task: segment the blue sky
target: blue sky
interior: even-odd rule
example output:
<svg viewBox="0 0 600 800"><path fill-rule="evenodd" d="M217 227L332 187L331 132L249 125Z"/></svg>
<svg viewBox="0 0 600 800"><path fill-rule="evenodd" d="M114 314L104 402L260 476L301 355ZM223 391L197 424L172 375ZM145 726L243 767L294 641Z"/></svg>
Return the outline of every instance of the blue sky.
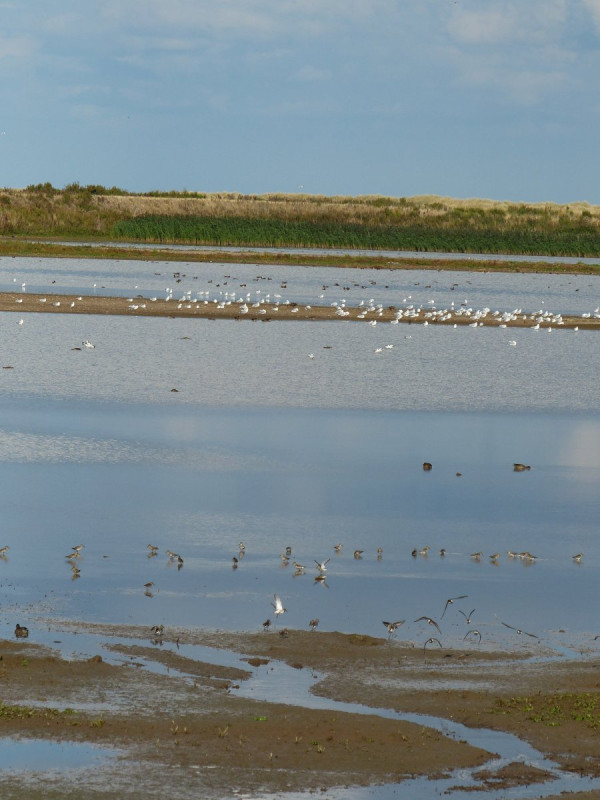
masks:
<svg viewBox="0 0 600 800"><path fill-rule="evenodd" d="M59 187L71 182L117 185L132 191L162 190L219 191L408 196L424 194L504 200L600 203L600 0L0 0L0 185L16 187L48 181Z"/></svg>

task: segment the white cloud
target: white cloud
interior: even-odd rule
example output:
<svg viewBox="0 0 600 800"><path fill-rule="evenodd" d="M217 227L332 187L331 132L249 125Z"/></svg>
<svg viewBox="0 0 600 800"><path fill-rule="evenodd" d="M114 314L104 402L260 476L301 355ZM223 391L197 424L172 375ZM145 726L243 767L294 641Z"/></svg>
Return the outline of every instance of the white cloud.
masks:
<svg viewBox="0 0 600 800"><path fill-rule="evenodd" d="M30 37L26 36L9 37L0 35L0 59L28 59L36 48L34 40Z"/></svg>
<svg viewBox="0 0 600 800"><path fill-rule="evenodd" d="M600 0L582 0L584 8L588 10L600 34Z"/></svg>
<svg viewBox="0 0 600 800"><path fill-rule="evenodd" d="M191 33L210 32L227 32L249 37L254 35L271 37L282 32L308 31L316 34L340 26L345 23L371 17L379 13L393 10L395 3L391 0L169 0L106 0L100 8L104 19L114 23L134 24L139 28L152 29L163 26L187 30Z"/></svg>
<svg viewBox="0 0 600 800"><path fill-rule="evenodd" d="M500 0L483 7L481 1L464 0L461 4L453 4L448 26L448 32L455 41L467 44L485 44L507 42L524 42L537 43L559 39L563 33L568 14L567 0L518 0Z"/></svg>
<svg viewBox="0 0 600 800"><path fill-rule="evenodd" d="M310 65L306 65L297 71L294 76L297 80L305 82L321 82L327 80L331 77L332 71L315 67Z"/></svg>

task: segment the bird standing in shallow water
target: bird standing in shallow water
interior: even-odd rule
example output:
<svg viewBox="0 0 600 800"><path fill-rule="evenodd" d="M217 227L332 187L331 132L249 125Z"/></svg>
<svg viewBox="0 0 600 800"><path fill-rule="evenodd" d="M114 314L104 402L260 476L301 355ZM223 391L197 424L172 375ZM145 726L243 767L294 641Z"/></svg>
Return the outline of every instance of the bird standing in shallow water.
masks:
<svg viewBox="0 0 600 800"><path fill-rule="evenodd" d="M18 638L27 638L29 634L28 628L17 623L15 629L15 637Z"/></svg>

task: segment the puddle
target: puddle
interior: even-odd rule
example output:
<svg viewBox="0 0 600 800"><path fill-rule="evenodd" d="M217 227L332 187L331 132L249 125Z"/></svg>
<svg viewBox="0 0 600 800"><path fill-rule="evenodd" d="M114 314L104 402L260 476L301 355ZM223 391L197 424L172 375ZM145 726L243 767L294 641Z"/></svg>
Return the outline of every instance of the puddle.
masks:
<svg viewBox="0 0 600 800"><path fill-rule="evenodd" d="M95 767L103 765L116 756L117 752L106 748L84 743L62 742L34 739L4 739L0 739L0 769L4 772L20 772L35 773L71 769Z"/></svg>

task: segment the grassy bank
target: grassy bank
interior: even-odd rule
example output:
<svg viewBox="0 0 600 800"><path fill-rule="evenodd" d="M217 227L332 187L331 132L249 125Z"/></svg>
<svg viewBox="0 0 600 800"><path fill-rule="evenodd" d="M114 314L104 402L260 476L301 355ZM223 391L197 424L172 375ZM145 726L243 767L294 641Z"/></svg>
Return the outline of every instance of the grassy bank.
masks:
<svg viewBox="0 0 600 800"><path fill-rule="evenodd" d="M430 269L450 271L485 271L560 274L581 274L598 275L600 270L597 266L581 263L569 264L542 262L501 261L492 257L488 260L418 258L393 258L382 255L347 255L325 254L317 256L300 251L296 253L210 250L195 251L182 249L164 250L149 245L145 247L122 247L99 244L71 244L10 238L5 240L0 239L0 257L18 256L25 257L73 258L160 261L164 262L197 263L208 262L277 265L288 265L383 270L413 270Z"/></svg>
<svg viewBox="0 0 600 800"><path fill-rule="evenodd" d="M0 189L0 235L7 237L41 237L85 240L118 239L131 241L253 246L333 247L435 251L585 256L600 256L600 207L579 203L569 205L543 204L524 204L478 200L458 200L429 196L408 198L366 197L334 197L272 194L262 195L167 193L129 194L115 187L71 185L60 190L44 183L24 190Z"/></svg>

